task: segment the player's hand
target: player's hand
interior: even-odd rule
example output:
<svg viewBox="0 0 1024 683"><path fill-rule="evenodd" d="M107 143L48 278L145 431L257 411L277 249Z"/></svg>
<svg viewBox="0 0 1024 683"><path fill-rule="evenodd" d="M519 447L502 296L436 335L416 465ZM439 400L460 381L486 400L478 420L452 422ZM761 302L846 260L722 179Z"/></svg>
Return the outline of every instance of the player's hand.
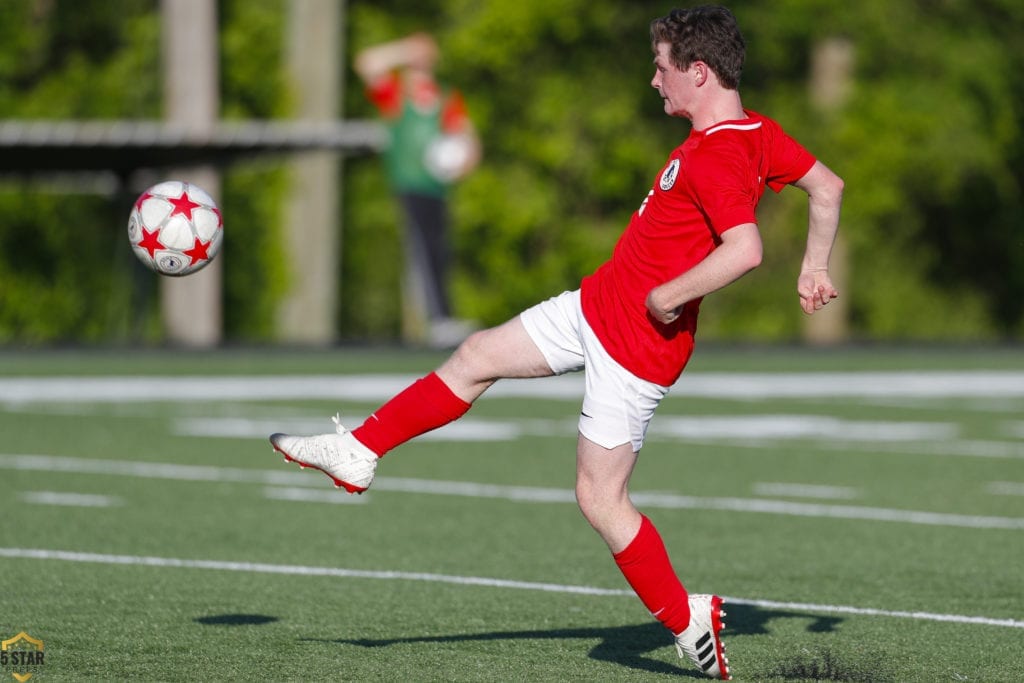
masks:
<svg viewBox="0 0 1024 683"><path fill-rule="evenodd" d="M684 307L681 305L673 307L660 304L657 297L658 288L654 288L648 294L646 301L646 306L651 316L663 324L670 324L676 321L681 315Z"/></svg>
<svg viewBox="0 0 1024 683"><path fill-rule="evenodd" d="M823 307L839 295L832 283L827 270L806 270L801 273L798 279L798 292L802 308L805 313L810 315Z"/></svg>

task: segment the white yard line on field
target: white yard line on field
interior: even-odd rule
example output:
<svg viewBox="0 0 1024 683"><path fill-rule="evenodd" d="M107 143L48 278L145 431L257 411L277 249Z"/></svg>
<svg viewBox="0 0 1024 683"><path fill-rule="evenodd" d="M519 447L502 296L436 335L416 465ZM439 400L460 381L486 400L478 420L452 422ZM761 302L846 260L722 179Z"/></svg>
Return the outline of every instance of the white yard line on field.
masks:
<svg viewBox="0 0 1024 683"><path fill-rule="evenodd" d="M884 444L929 441L951 442L959 434L956 426L945 422L875 421L849 420L822 416L793 414L705 416L696 417L661 415L654 419L647 434L650 439L684 441L741 442L792 439L824 439L852 443ZM528 436L575 436L578 418L571 414L561 419L485 419L466 417L419 436L421 440L458 442L469 441L484 442L509 441ZM331 426L326 417L262 419L234 417L181 417L174 421L175 434L208 438L264 438L274 432L301 434L322 432ZM341 414L340 423L350 425L360 424L364 418Z"/></svg>
<svg viewBox="0 0 1024 683"><path fill-rule="evenodd" d="M130 402L134 401L309 400L319 399L378 402L387 399L417 379L418 375L367 374L363 375L186 376L29 377L0 379L0 400L11 404L37 402ZM866 372L767 372L761 373L689 372L672 388L672 396L742 399L831 397L1024 398L1024 371L928 371ZM487 396L528 398L577 399L582 396L583 378L579 373L549 378L501 381L488 390Z"/></svg>
<svg viewBox="0 0 1024 683"><path fill-rule="evenodd" d="M975 457L1005 459L1024 459L1024 442L967 440L956 438L959 427L945 422L871 421L848 420L811 415L769 415L711 416L689 417L659 414L651 424L646 438L651 443L664 441L760 448L791 440L813 441L816 450L858 451L882 456L897 454ZM577 427L577 418L488 420L466 417L416 437L421 441L468 442L505 442L526 437L574 437ZM263 440L270 433L314 434L332 428L326 417L249 418L237 417L182 417L175 420L173 430L177 435L207 438L242 438ZM358 425L364 418L352 415L340 415L342 425Z"/></svg>
<svg viewBox="0 0 1024 683"><path fill-rule="evenodd" d="M353 504L364 504L369 502L370 497L361 495L339 495L339 491L328 489L314 489L299 487L268 487L264 488L264 495L267 499L300 502L311 502L348 505Z"/></svg>
<svg viewBox="0 0 1024 683"><path fill-rule="evenodd" d="M381 401L398 392L416 377L411 375L376 374L312 376L144 376L0 378L0 404L9 410L42 409L52 411L95 411L105 404L121 404L137 411L151 402L176 403L222 401L250 402L265 399L322 399L353 401ZM1014 438L1024 422L1009 422L1003 429L1012 440L963 440L957 424L935 421L851 420L811 414L725 415L680 416L662 413L653 422L647 436L653 442L669 440L698 444L721 444L758 448L785 440L813 441L817 447L833 450L853 450L877 454L916 454L1024 459L1024 442ZM964 371L955 372L915 371L911 372L766 373L689 373L673 389L671 397L700 397L755 401L774 398L850 398L869 402L956 401L958 406L970 400L997 401L1006 408L1024 399L1024 372ZM240 416L176 417L172 427L176 434L206 438L263 438L271 432L316 433L328 428L326 418L311 420L277 411L274 418L254 419ZM575 419L569 411L564 419L484 420L471 416L419 437L423 440L487 442L575 434ZM531 380L511 380L498 383L485 396L580 400L583 378L579 374ZM345 424L357 424L366 416L347 417Z"/></svg>
<svg viewBox="0 0 1024 683"><path fill-rule="evenodd" d="M846 505L833 505L755 498L689 496L670 492L639 492L630 495L638 505L658 508L712 510L825 518L835 518L982 529L1024 530L1024 518L969 515ZM305 488L310 492L304 498L295 490L289 491L287 500L317 502L324 499L324 489L314 484L313 473L294 470L265 470L78 458L57 456L0 454L0 469L109 475L172 480L234 482ZM406 478L380 477L373 482L374 492L395 492L500 499L521 502L546 503L575 503L575 493L569 489L501 485ZM347 495L341 492L328 491L340 496Z"/></svg>
<svg viewBox="0 0 1024 683"><path fill-rule="evenodd" d="M754 494L760 496L777 496L824 499L844 499L849 500L858 498L861 494L858 490L852 487L779 482L755 482L752 488Z"/></svg>
<svg viewBox="0 0 1024 683"><path fill-rule="evenodd" d="M761 448L792 440L812 441L817 450L858 451L882 456L895 454L975 457L1005 459L1024 459L1024 442L964 440L956 438L959 428L944 422L871 421L848 420L810 415L760 415L687 417L661 414L651 424L646 436L650 443L665 442ZM573 437L577 428L577 418L489 420L465 417L416 438L421 441L458 442L506 442L527 437ZM175 420L173 429L177 435L207 438L244 438L264 440L272 432L304 434L320 433L331 426L325 417L296 417L265 419L233 417L183 417ZM341 414L341 424L359 424L363 417Z"/></svg>
<svg viewBox="0 0 1024 683"><path fill-rule="evenodd" d="M23 502L34 504L79 507L110 507L122 505L121 499L113 496L65 492L45 491L25 491L19 493L19 497Z"/></svg>
<svg viewBox="0 0 1024 683"><path fill-rule="evenodd" d="M0 548L0 557L11 559L22 559L162 568L213 570L328 578L419 581L491 588L527 590L571 594L599 596L634 596L631 590L477 577L415 572L359 570L342 568L229 561L185 559L160 557L103 554L46 549ZM1024 628L1024 621L976 616L945 614L914 611L896 611L838 605L786 602L724 597L727 603L814 613L844 614L900 618L1014 628Z"/></svg>
<svg viewBox="0 0 1024 683"><path fill-rule="evenodd" d="M1024 482L1016 482L997 481L988 483L987 491L994 495L1020 496L1024 496Z"/></svg>

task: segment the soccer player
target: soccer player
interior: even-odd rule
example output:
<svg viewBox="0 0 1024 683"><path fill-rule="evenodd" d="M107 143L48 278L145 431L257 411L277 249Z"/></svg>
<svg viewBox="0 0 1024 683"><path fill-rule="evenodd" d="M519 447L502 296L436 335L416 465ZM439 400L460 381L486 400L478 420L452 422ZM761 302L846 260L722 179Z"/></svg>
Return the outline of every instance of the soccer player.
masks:
<svg viewBox="0 0 1024 683"><path fill-rule="evenodd" d="M699 305L704 296L726 286L760 264L763 252L754 211L767 185L777 192L790 183L806 193L809 201L808 239L796 286L802 311L811 315L838 295L828 273L829 256L838 227L843 181L783 131L777 122L742 107L738 86L746 48L732 12L720 6L703 6L673 12L650 23L655 70L651 84L662 98L665 113L691 121L689 136L670 154L607 261L573 290L533 306L500 326L472 334L441 366L392 398L355 430L308 437L274 434L269 440L289 460L321 470L351 493L370 487L379 458L407 440L459 418L497 379L550 376L583 369L587 380L578 427L576 496L583 515L603 539L624 576L648 610L673 633L680 657L687 656L710 677L730 679L722 640L722 599L713 595L689 595L675 573L657 529L629 500L628 483L655 408L682 372L692 352Z"/></svg>
<svg viewBox="0 0 1024 683"><path fill-rule="evenodd" d="M450 221L448 199L451 186L475 168L481 157L480 143L462 95L458 90L442 86L435 77L435 66L440 56L439 48L432 37L424 33L416 33L400 39L368 47L356 55L355 70L366 86L366 94L385 121L389 132L389 142L384 152L385 169L404 216L407 290L426 327L424 340L430 347L452 349L477 326L452 316L447 280L450 258ZM448 150L446 158L437 151Z"/></svg>

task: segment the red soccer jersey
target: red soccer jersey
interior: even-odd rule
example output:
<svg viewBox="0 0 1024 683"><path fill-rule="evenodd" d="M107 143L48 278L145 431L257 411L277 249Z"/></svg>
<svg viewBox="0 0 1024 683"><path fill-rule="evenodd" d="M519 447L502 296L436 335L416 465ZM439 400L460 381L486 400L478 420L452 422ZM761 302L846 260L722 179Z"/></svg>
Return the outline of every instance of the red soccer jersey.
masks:
<svg viewBox="0 0 1024 683"><path fill-rule="evenodd" d="M401 115L403 105L407 98L419 111L432 111L441 105L440 120L441 130L446 133L458 133L466 127L469 121L468 109L460 91L454 89L446 92L433 80L424 80L411 87L410 92L406 92L399 72L392 72L366 88L366 95L385 119L395 119Z"/></svg>
<svg viewBox="0 0 1024 683"><path fill-rule="evenodd" d="M620 364L638 377L667 387L675 383L692 354L700 299L687 303L682 316L668 326L657 321L645 308L648 291L688 271L717 247L725 230L746 223L756 223L755 210L767 184L776 192L808 173L816 158L783 131L777 122L749 110L746 119L719 123L702 131L692 130L686 141L673 151L650 192L620 238L610 259L581 282L581 300L584 316L609 354Z"/></svg>

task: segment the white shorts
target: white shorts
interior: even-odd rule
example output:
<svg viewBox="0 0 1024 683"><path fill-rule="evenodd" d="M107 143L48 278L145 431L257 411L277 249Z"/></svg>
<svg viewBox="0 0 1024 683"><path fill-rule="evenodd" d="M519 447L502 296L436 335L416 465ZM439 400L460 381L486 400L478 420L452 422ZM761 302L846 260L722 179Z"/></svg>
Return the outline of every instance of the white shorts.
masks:
<svg viewBox="0 0 1024 683"><path fill-rule="evenodd" d="M581 307L579 289L549 299L526 310L519 315L526 330L556 375L584 369L585 389L578 431L586 438L607 449L630 443L635 453L640 451L647 428L660 401L670 388L638 378L609 356L584 318Z"/></svg>

